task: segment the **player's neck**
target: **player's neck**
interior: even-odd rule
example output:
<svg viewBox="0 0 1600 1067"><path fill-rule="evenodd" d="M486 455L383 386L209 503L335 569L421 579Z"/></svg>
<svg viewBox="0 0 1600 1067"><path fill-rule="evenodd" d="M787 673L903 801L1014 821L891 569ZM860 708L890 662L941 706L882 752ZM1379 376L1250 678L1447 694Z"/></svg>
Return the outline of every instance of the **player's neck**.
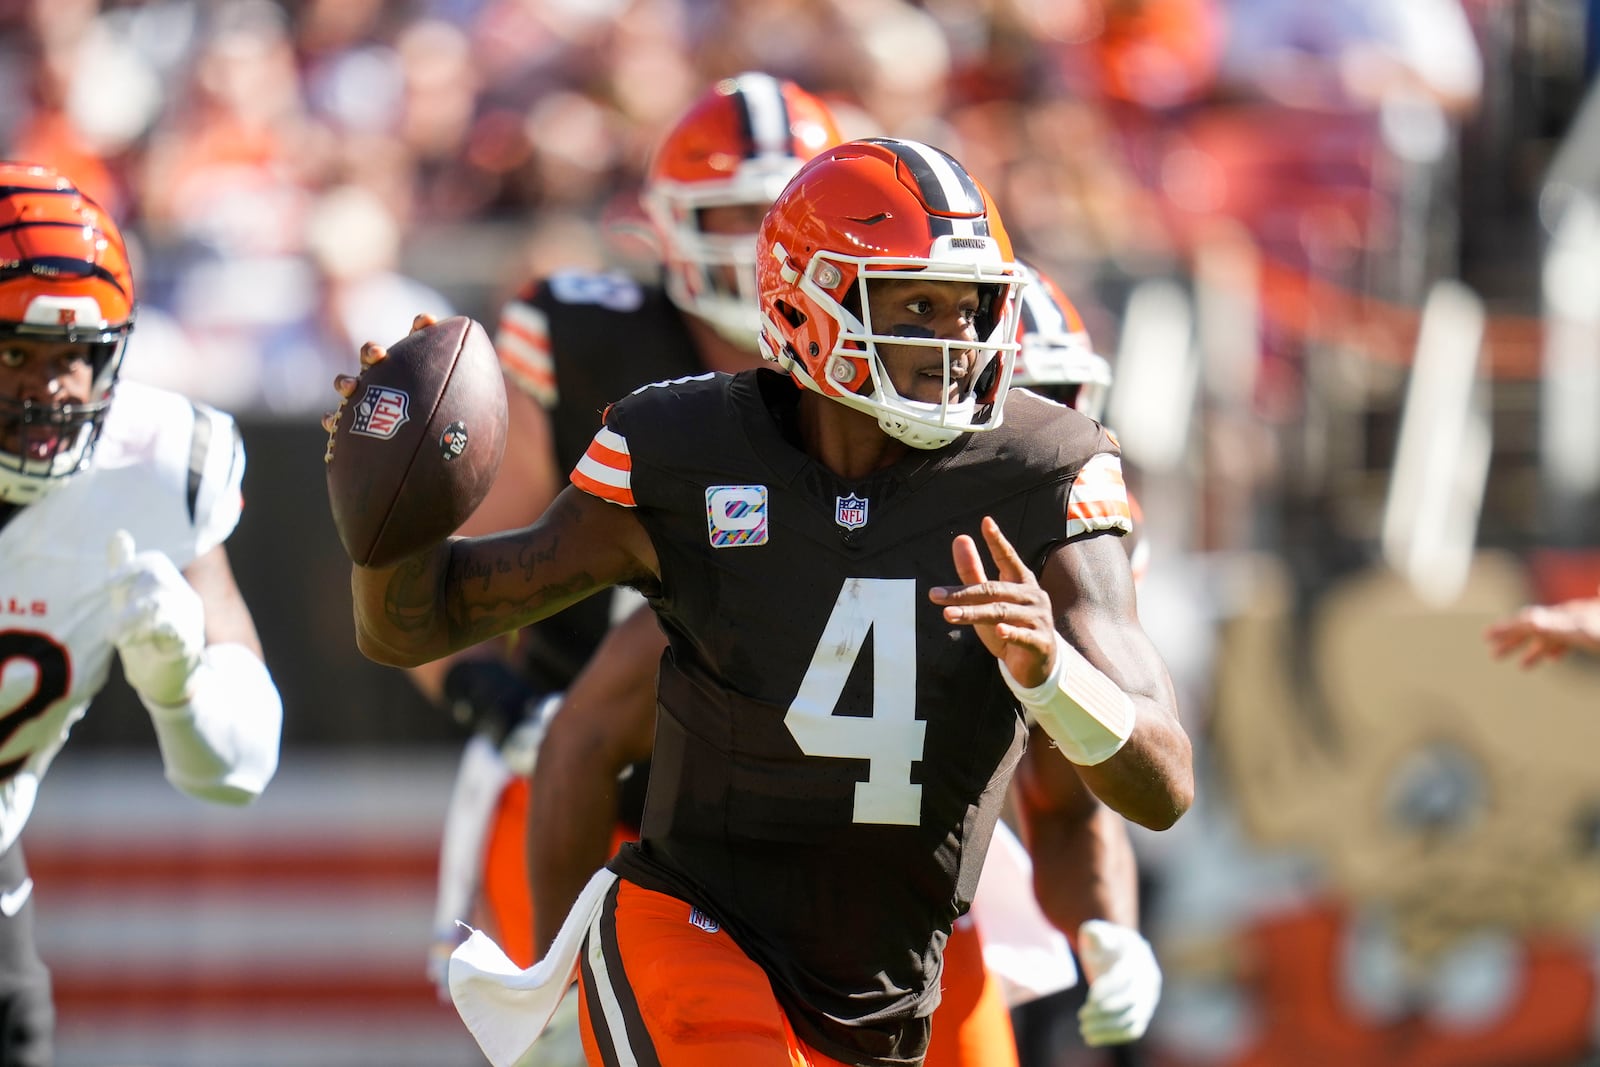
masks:
<svg viewBox="0 0 1600 1067"><path fill-rule="evenodd" d="M694 314L685 312L683 317L702 364L708 370L735 373L762 365L762 361L754 346L747 348L732 343L707 321Z"/></svg>
<svg viewBox="0 0 1600 1067"><path fill-rule="evenodd" d="M804 451L835 474L848 481L860 480L899 461L910 451L909 447L885 434L872 416L807 390L801 394L798 416L799 433Z"/></svg>

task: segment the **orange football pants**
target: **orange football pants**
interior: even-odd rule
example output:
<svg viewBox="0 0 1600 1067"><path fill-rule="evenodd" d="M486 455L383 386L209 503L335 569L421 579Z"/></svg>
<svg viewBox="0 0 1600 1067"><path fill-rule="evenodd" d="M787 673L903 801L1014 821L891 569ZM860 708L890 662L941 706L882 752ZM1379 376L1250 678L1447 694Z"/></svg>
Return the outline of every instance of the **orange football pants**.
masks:
<svg viewBox="0 0 1600 1067"><path fill-rule="evenodd" d="M1001 984L983 966L981 938L971 922L957 923L945 953L941 1003L933 1018L931 1041L924 1067L1019 1067L1014 1036ZM497 807L486 850L483 891L489 926L497 941L520 967L531 966L533 903L529 890L525 849L529 791L527 781L519 777L507 784ZM740 963L739 980L765 996L781 1021L785 1049L793 1041L797 1056L802 1047L771 994L767 976L734 947ZM777 1064L823 1065L835 1062L807 1048L809 1059L773 1060ZM664 896L677 909L675 923L704 938L702 931L683 922L682 902ZM586 1022L586 1048L593 1064L606 1063L590 1045ZM629 838L620 826L613 846ZM638 986L630 970L629 981ZM735 1056L729 1062L744 1062Z"/></svg>
<svg viewBox="0 0 1600 1067"><path fill-rule="evenodd" d="M984 967L982 939L976 926L967 919L956 923L945 950L941 1001L933 1016L930 1046L923 1067L1020 1067L1010 1014L1001 983Z"/></svg>

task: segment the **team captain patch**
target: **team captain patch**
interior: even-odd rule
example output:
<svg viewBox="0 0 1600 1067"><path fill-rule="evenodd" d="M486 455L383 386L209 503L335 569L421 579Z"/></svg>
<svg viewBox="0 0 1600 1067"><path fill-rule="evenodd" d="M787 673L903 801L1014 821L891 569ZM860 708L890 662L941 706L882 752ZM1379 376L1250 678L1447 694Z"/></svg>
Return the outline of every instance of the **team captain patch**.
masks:
<svg viewBox="0 0 1600 1067"><path fill-rule="evenodd" d="M767 510L768 506L768 489L763 485L710 486L706 491L707 520L710 545L719 548L754 546L767 544L768 536Z"/></svg>

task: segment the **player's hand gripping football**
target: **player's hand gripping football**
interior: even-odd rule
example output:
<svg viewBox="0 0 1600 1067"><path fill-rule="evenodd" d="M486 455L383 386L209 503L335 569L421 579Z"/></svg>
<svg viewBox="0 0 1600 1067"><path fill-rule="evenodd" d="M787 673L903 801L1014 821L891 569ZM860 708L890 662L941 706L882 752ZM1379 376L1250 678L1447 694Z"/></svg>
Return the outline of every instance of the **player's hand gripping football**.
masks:
<svg viewBox="0 0 1600 1067"><path fill-rule="evenodd" d="M1132 1042L1144 1035L1159 1001L1163 977L1150 944L1133 928L1100 920L1090 920L1079 926L1078 951L1089 985L1087 997L1078 1014L1080 1034L1089 1047Z"/></svg>
<svg viewBox="0 0 1600 1067"><path fill-rule="evenodd" d="M324 413L321 424L329 436L324 462L332 462L334 436L339 418L349 399L354 393L360 380L360 373L353 375L340 374L335 376L334 387L340 398L338 406L334 411ZM360 371L364 372L387 357L387 347L368 340L361 347L359 353ZM435 316L423 313L415 316L411 325L412 334L435 324L437 320Z"/></svg>
<svg viewBox="0 0 1600 1067"><path fill-rule="evenodd" d="M111 639L121 657L124 673L130 685L146 700L164 706L177 706L190 699L189 686L206 647L203 601L165 554L152 551L136 552L134 539L125 529L115 532L107 548L110 569Z"/></svg>
<svg viewBox="0 0 1600 1067"><path fill-rule="evenodd" d="M944 618L949 622L973 626L987 649L1002 662L1019 685L1030 687L1042 684L1052 668L1057 646L1051 599L990 516L982 519L982 533L997 566L997 576L990 580L974 539L964 533L955 538L952 547L956 572L964 587L936 587L929 591L931 600L944 606Z"/></svg>

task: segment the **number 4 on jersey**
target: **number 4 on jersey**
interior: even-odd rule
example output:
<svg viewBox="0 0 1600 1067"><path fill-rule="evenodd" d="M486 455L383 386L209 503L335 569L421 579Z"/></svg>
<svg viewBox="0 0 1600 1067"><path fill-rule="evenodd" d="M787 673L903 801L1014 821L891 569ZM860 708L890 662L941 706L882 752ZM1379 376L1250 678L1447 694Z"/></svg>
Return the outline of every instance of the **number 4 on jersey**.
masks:
<svg viewBox="0 0 1600 1067"><path fill-rule="evenodd" d="M916 671L915 640L915 579L846 579L784 722L804 753L811 756L869 760L868 780L856 784L853 822L912 826L920 823L922 786L910 781L912 763L922 759L926 724L915 717ZM866 717L834 715L848 678L869 633L873 635L872 716Z"/></svg>

